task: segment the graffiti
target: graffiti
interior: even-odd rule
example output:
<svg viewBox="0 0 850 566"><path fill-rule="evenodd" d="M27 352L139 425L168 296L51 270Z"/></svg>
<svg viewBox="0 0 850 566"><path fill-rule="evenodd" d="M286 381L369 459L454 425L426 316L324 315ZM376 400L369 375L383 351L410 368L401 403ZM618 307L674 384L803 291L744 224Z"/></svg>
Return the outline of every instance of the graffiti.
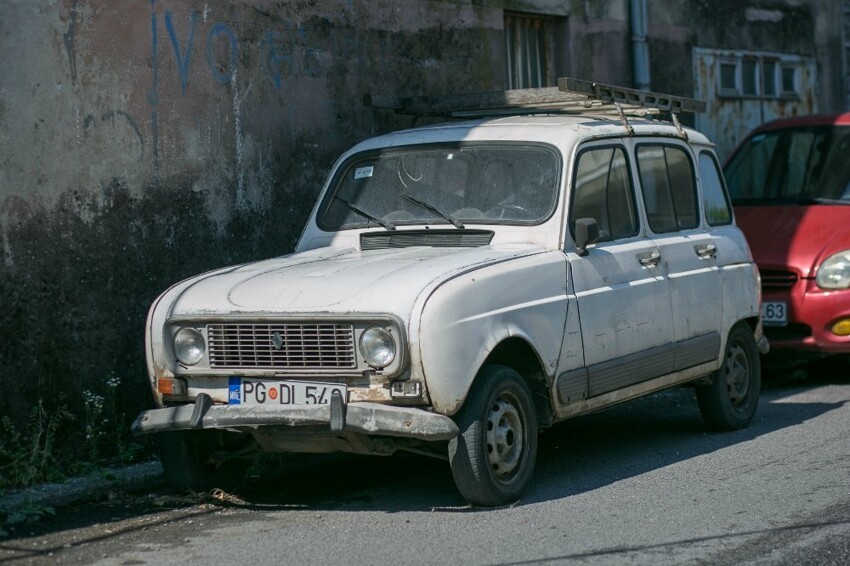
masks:
<svg viewBox="0 0 850 566"><path fill-rule="evenodd" d="M63 33L63 43L68 56L72 84L76 84L77 75L75 35L77 16L77 8L78 0L73 0L71 4L70 13L70 20L67 31Z"/></svg>
<svg viewBox="0 0 850 566"><path fill-rule="evenodd" d="M236 70L238 45L236 37L227 25L222 23L216 23L209 32L207 43L207 50L209 67L215 80L220 84L225 84L229 83ZM229 43L229 48L230 60L225 73L221 71L219 65L215 62L213 52L213 41L220 35L224 35Z"/></svg>
<svg viewBox="0 0 850 566"><path fill-rule="evenodd" d="M330 53L350 53L350 49L355 47L352 37L335 29L310 30L299 24L289 24L285 22L279 27L266 31L259 43L259 59L269 79L277 90L283 88L284 76L314 78L322 75L324 57ZM240 39L229 24L221 21L212 23L206 33L206 62L211 78L217 83L223 85L230 84L239 61ZM181 86L181 93L184 97L190 87L190 72L195 59L192 54L197 48L195 38L199 25L199 20L206 22L206 12L191 11L188 18L188 26L182 39L175 23L175 15L169 10L165 10L162 16L169 39ZM155 8L157 0L151 0L151 17L152 58L153 64L153 90L151 94L151 106L156 107L155 90L158 86L157 49L157 37L158 17ZM387 53L385 49L379 49L378 53Z"/></svg>
<svg viewBox="0 0 850 566"><path fill-rule="evenodd" d="M156 0L150 0L151 4L152 67L152 87L148 97L149 104L151 105L151 125L152 143L153 163L154 171L153 178L155 182L159 180L159 159L158 142L159 138L158 123L158 106L159 102L158 93L158 70L157 47L157 22L155 8Z"/></svg>
<svg viewBox="0 0 850 566"><path fill-rule="evenodd" d="M191 13L189 36L185 48L185 52L181 57L181 49L174 28L172 21L172 15L170 11L165 11L165 19L166 29L169 34L177 63L181 86L181 90L184 95L188 84L188 73L198 15L196 11Z"/></svg>
<svg viewBox="0 0 850 566"><path fill-rule="evenodd" d="M286 42L281 33L276 30L266 31L260 44L261 56L267 71L277 89L282 88L283 76L305 76L313 78L320 76L322 53L320 49L306 46L308 32L302 28L298 30L298 42ZM335 43L336 35L332 30L327 40L331 44Z"/></svg>
<svg viewBox="0 0 850 566"><path fill-rule="evenodd" d="M144 149L145 143L142 133L132 116L125 111L120 109L105 111L100 118L101 122L111 122L111 127L116 128L116 117L121 118L132 130L139 141L141 149L141 155L144 159ZM94 114L87 114L83 120L83 125L85 131L96 126L96 120Z"/></svg>

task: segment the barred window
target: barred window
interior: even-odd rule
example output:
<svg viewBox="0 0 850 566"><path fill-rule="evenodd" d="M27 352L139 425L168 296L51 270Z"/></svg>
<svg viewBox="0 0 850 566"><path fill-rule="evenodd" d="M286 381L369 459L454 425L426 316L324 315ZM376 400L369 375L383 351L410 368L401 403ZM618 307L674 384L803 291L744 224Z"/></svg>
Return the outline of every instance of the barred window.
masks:
<svg viewBox="0 0 850 566"><path fill-rule="evenodd" d="M555 49L555 32L556 18L513 13L505 13L505 38L507 69L507 84L509 89L531 88L554 85L556 81L553 57Z"/></svg>

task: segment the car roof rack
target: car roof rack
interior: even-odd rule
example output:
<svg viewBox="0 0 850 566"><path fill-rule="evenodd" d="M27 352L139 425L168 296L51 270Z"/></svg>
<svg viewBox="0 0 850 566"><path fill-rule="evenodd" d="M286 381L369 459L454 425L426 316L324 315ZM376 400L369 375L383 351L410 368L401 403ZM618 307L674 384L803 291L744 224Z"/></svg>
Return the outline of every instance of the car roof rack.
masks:
<svg viewBox="0 0 850 566"><path fill-rule="evenodd" d="M364 103L368 106L393 110L397 113L425 117L469 118L548 113L558 113L599 116L619 116L630 135L634 133L627 116L639 117L668 112L680 135L687 140L687 136L676 115L683 112L705 112L706 104L701 100L622 87L572 78L558 78L558 87L549 87L451 95L406 97L365 95Z"/></svg>

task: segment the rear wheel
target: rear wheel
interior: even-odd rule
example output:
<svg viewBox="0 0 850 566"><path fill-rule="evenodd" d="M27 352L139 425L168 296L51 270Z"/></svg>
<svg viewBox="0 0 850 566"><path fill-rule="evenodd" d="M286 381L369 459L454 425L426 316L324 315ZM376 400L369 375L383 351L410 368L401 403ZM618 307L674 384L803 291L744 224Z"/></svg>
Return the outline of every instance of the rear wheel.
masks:
<svg viewBox="0 0 850 566"><path fill-rule="evenodd" d="M249 439L242 435L215 430L162 432L158 436L161 460L166 478L177 490L190 491L208 491L215 488L230 490L244 478L249 462L243 459L228 458L236 451L244 447Z"/></svg>
<svg viewBox="0 0 850 566"><path fill-rule="evenodd" d="M761 380L760 361L756 344L751 329L744 323L739 323L731 329L727 342L723 365L715 373L711 384L697 386L696 392L700 411L708 427L714 430L735 430L746 427L752 419L756 410L760 393Z"/></svg>
<svg viewBox="0 0 850 566"><path fill-rule="evenodd" d="M455 418L461 433L449 442L449 457L454 480L462 496L472 504L484 506L506 505L517 500L526 487L532 475L537 451L537 425L535 412L528 386L517 372L505 366L491 365L481 370L465 403Z"/></svg>

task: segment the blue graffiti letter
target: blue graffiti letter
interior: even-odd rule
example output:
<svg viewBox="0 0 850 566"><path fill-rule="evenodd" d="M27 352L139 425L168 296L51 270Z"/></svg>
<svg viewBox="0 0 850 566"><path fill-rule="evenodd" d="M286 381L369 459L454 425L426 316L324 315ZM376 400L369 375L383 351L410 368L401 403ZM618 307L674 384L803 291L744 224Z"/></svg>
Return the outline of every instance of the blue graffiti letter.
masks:
<svg viewBox="0 0 850 566"><path fill-rule="evenodd" d="M282 74L281 64L289 64L288 58L282 51L281 41L278 32L274 31L267 31L261 43L261 47L266 51L264 58L266 65L268 71L276 88L280 90L282 82Z"/></svg>
<svg viewBox="0 0 850 566"><path fill-rule="evenodd" d="M186 46L185 53L181 55L181 49L172 22L172 15L170 11L165 11L165 18L166 28L170 37L178 67L180 78L182 94L185 94L188 82L188 75L192 49L197 20L198 16L198 12L192 12L190 22L190 27L188 40Z"/></svg>
<svg viewBox="0 0 850 566"><path fill-rule="evenodd" d="M207 42L208 62L212 73L215 80L221 84L226 84L231 81L231 77L236 68L237 62L237 55L238 45L236 37L227 25L219 22L214 25L209 33ZM229 42L230 61L226 72L221 71L214 60L213 51L213 40L220 34L225 34Z"/></svg>

